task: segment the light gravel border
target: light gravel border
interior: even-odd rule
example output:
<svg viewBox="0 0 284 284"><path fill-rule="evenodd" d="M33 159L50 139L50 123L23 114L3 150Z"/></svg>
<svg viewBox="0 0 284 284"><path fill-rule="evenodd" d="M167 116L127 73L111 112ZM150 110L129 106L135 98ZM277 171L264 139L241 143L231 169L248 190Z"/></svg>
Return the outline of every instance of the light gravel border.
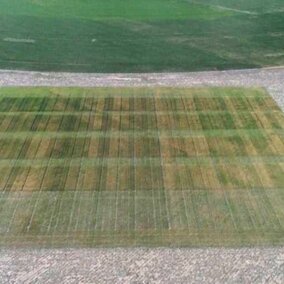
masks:
<svg viewBox="0 0 284 284"><path fill-rule="evenodd" d="M132 249L77 249L7 250L0 250L0 280L1 284L10 283L64 283L68 284L77 283L107 283L111 284L118 283L124 284L131 283L171 283L176 284L193 283L258 283L284 283L284 248L266 248L218 249L214 248L202 249L158 249L136 248Z"/></svg>
<svg viewBox="0 0 284 284"><path fill-rule="evenodd" d="M253 248L231 249L220 248L188 249L149 248L107 249L0 249L0 283L155 283L284 283L284 247L276 248ZM56 86L61 87L74 86L89 87L170 86L184 87L207 86L238 86L249 87L260 86L266 88L284 112L284 66L279 68L183 73L120 74L50 73L0 70L0 86Z"/></svg>
<svg viewBox="0 0 284 284"><path fill-rule="evenodd" d="M67 73L14 71L0 70L0 86L51 86L66 87L70 86L87 87L114 87L165 86L187 87L204 86L240 86L247 87L258 86L265 87L273 97L279 105L284 111L284 66L282 67L258 69L237 70L223 71L196 72L190 73L145 73L141 74L131 73L108 74L86 73Z"/></svg>

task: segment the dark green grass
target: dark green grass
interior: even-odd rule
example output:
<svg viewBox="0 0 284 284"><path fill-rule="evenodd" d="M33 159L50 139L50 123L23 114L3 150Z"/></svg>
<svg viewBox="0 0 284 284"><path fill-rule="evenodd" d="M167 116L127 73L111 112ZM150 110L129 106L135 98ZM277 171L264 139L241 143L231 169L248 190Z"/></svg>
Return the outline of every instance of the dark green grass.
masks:
<svg viewBox="0 0 284 284"><path fill-rule="evenodd" d="M284 115L274 101L263 89L219 88L178 89L168 88L99 88L91 89L69 88L1 88L0 93L0 245L6 247L12 246L51 247L136 246L228 246L283 245L284 228Z"/></svg>
<svg viewBox="0 0 284 284"><path fill-rule="evenodd" d="M12 69L84 72L139 72L170 71L188 71L245 68L251 68L284 64L283 48L284 44L284 19L283 4L282 0L248 1L219 1L207 0L203 1L169 0L144 0L139 2L115 0L109 1L80 1L76 0L68 1L32 1L24 0L20 1L2 0L0 4L0 68ZM15 42L8 39L34 39L35 43Z"/></svg>

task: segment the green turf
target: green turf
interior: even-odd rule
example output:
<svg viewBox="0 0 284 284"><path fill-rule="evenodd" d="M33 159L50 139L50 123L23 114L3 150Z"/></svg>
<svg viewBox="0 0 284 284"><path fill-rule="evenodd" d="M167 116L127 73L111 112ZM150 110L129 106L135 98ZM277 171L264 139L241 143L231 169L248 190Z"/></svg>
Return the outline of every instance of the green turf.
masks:
<svg viewBox="0 0 284 284"><path fill-rule="evenodd" d="M264 89L218 88L176 89L168 88L98 88L92 89L70 88L2 88L0 94L0 245L4 247L15 246L78 247L109 246L222 246L284 245L284 115Z"/></svg>
<svg viewBox="0 0 284 284"><path fill-rule="evenodd" d="M252 0L243 1L225 0L145 0L141 1L123 0L98 1L60 0L55 1L9 0L0 0L0 68L12 69L84 72L143 72L166 71L187 71L242 68L250 68L284 64L284 55L283 51L284 41L284 6L282 0L264 0L260 1ZM21 42L28 39L35 42Z"/></svg>

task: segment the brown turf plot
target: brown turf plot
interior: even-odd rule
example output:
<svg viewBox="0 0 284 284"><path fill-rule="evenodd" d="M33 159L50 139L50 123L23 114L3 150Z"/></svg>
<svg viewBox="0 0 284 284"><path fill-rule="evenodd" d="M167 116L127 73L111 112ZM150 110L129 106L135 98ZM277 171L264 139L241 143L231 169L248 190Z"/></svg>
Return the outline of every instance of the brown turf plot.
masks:
<svg viewBox="0 0 284 284"><path fill-rule="evenodd" d="M5 246L130 246L134 245L159 246L221 246L264 245L284 244L284 115L274 101L263 89L217 88L176 89L172 88L98 88L90 89L68 88L1 88L0 96L0 245Z"/></svg>

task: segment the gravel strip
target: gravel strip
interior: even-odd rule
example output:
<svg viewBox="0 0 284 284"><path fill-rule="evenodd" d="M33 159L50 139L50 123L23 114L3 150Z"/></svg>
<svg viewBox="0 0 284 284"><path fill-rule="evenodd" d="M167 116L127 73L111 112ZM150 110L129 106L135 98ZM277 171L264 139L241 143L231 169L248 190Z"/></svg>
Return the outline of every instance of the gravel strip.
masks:
<svg viewBox="0 0 284 284"><path fill-rule="evenodd" d="M216 248L200 249L150 249L146 248L122 249L44 249L40 250L26 249L0 249L0 283L155 283L284 283L284 248L253 248L231 249ZM257 86L265 87L284 112L284 68L266 69L239 70L189 73L127 74L94 74L62 73L24 72L0 70L0 86L71 86L94 87L112 86L116 87L141 86L242 86L246 87Z"/></svg>
<svg viewBox="0 0 284 284"><path fill-rule="evenodd" d="M112 86L116 87L141 86L186 86L190 87L197 86L245 86L243 87L260 86L265 87L284 111L284 66L277 68L257 69L222 71L183 73L160 73L138 74L106 74L72 73L48 73L38 72L10 71L0 70L0 86L68 86L97 87Z"/></svg>
<svg viewBox="0 0 284 284"><path fill-rule="evenodd" d="M0 250L0 283L6 283L122 283L237 283L284 283L284 248L224 249L141 249L79 249L69 250L65 249L57 250Z"/></svg>

